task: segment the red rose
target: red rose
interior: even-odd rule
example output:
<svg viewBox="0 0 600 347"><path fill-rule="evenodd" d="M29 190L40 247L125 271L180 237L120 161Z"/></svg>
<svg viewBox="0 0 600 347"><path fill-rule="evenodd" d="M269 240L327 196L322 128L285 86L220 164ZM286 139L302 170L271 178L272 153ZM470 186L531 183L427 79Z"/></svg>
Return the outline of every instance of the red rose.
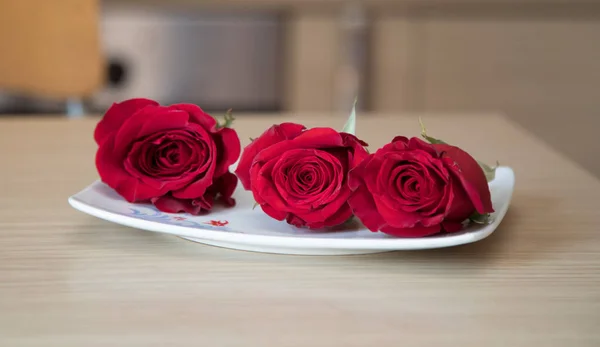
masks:
<svg viewBox="0 0 600 347"><path fill-rule="evenodd" d="M348 202L357 216L370 231L381 231L391 235L403 237L419 237L435 234L441 231L454 232L462 229L462 223L475 212L482 214L493 212L489 188L483 171L471 156L459 148L444 144L429 144L417 138L396 137L393 141L371 155L349 174L349 184L353 192Z"/></svg>
<svg viewBox="0 0 600 347"><path fill-rule="evenodd" d="M230 165L238 159L241 150L239 139L236 132L229 128L218 128L216 120L196 105L188 104L178 104L165 107L152 100L142 99L132 99L123 102L113 104L96 127L94 137L99 147L96 157L96 164L101 180L114 189L129 202L151 202L160 210L173 213L184 212L195 214L211 209L214 200L218 194L224 203L231 206L236 203L231 197L237 184L237 177L228 171Z"/></svg>
<svg viewBox="0 0 600 347"><path fill-rule="evenodd" d="M351 192L347 183L348 172L364 159L368 154L364 148L366 144L353 135L338 132L330 128L315 128L307 130L300 124L284 123L270 128L244 149L236 173L246 189L252 191L255 199L266 214L278 220L285 220L289 223L298 227L318 228L338 225L351 218L352 212L347 202Z"/></svg>

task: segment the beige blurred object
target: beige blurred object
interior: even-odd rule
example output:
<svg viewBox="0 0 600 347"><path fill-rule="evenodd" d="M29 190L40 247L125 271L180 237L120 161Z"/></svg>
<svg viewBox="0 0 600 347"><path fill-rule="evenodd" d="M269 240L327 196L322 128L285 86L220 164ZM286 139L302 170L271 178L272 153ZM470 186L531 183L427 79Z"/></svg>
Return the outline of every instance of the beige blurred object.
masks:
<svg viewBox="0 0 600 347"><path fill-rule="evenodd" d="M98 89L102 82L103 63L99 41L98 15L99 17L98 0L55 0L51 1L31 0L0 0L0 89L35 96L61 99L86 97Z"/></svg>
<svg viewBox="0 0 600 347"><path fill-rule="evenodd" d="M334 10L296 10L288 23L286 55L287 59L287 93L284 105L286 110L303 112L342 111L348 112L355 98L359 98L359 108L363 107L366 100L363 98L367 84L365 77L367 67L368 43L366 27L366 11L361 1L345 1L341 7Z"/></svg>
<svg viewBox="0 0 600 347"><path fill-rule="evenodd" d="M600 124L600 100L597 95L600 87L600 3L579 4L575 2L558 7L541 0L536 7L500 5L491 7L474 3L456 7L449 5L443 8L409 8L388 13L379 13L374 23L373 76L373 110L383 112L428 111L453 112L476 112L490 110L503 113L533 132L595 174L600 176L600 163L596 158L597 148L596 134Z"/></svg>
<svg viewBox="0 0 600 347"><path fill-rule="evenodd" d="M413 65L417 64L412 57L414 50L409 49L414 35L411 25L410 19L400 18L393 16L380 16L373 21L372 38L372 54L370 98L373 109L380 111L391 112L414 109L411 107L416 97L415 92L418 82L414 77L416 69Z"/></svg>
<svg viewBox="0 0 600 347"><path fill-rule="evenodd" d="M338 60L339 42L340 33L335 20L330 14L300 11L294 14L288 22L286 56L286 84L287 90L285 104L286 110L301 111L332 111L335 98L335 74Z"/></svg>
<svg viewBox="0 0 600 347"><path fill-rule="evenodd" d="M487 239L472 244L443 249L360 256L321 257L260 254L199 245L174 237L122 227L79 212L68 206L67 197L97 179L93 158L97 147L92 136L98 118L70 119L0 119L0 155L4 169L0 173L0 347L101 347L108 346L149 347L177 346L312 347L418 346L505 347L600 347L600 238L597 201L600 194L600 181L529 133L503 117L486 114L393 114L363 113L358 120L358 134L374 150L400 133L418 135L418 115L425 119L431 134L468 149L475 157L488 162L498 160L516 170L516 187L510 209L499 228ZM244 146L275 122L293 121L312 126L333 126L331 114L294 114L238 115L235 125ZM474 121L489 132L468 132Z"/></svg>
<svg viewBox="0 0 600 347"><path fill-rule="evenodd" d="M175 5L181 5L192 6L200 4L204 6L217 7L227 6L229 8L257 8L312 9L322 10L323 9L338 9L344 6L350 1L355 0L253 0L250 2L247 0L172 0L168 2ZM512 6L519 4L535 5L544 4L556 4L560 5L565 4L570 5L576 3L589 4L591 0L488 0L476 1L454 0L361 0L364 4L370 8L386 10L399 8L397 6L416 5L436 6L439 5L461 6L467 4L480 4L484 6L491 6L506 4ZM165 0L106 0L104 1L152 4L163 4Z"/></svg>
<svg viewBox="0 0 600 347"><path fill-rule="evenodd" d="M600 8L590 8L590 18L570 15L533 15L516 10L496 15L484 8L475 13L469 12L468 7L456 13L417 14L408 12L397 16L381 16L375 24L375 61L373 65L375 75L376 107L377 111L424 110L477 110L554 109L558 107L574 106L598 110L597 90L600 86L600 20L593 17L594 12L600 17Z"/></svg>

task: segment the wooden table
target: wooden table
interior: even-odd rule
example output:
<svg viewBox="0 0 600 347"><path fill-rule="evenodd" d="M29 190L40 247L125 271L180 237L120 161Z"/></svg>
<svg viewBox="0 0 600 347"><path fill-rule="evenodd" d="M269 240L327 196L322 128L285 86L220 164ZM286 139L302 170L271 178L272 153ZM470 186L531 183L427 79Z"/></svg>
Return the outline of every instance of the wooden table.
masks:
<svg viewBox="0 0 600 347"><path fill-rule="evenodd" d="M88 347L99 346L280 346L480 346L600 346L600 232L597 203L600 198L600 182L521 128L498 116L424 115L431 134L470 150L476 157L491 162L497 159L515 169L517 183L513 202L504 223L492 236L478 243L446 249L361 256L323 257L269 255L216 248L187 242L180 239L118 226L77 212L68 206L66 198L96 179L92 133L98 118L71 120L63 118L7 118L0 121L0 346ZM418 135L417 116L361 115L358 134L376 148L400 133ZM237 127L244 144L272 122L295 119L290 115L274 116L238 115ZM342 125L344 119L305 114L301 119L308 125Z"/></svg>

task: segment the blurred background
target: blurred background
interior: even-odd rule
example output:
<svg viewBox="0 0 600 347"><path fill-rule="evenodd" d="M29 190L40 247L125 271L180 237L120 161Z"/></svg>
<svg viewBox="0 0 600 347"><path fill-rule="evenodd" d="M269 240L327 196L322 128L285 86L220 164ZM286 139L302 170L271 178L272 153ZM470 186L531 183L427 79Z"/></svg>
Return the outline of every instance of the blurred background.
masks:
<svg viewBox="0 0 600 347"><path fill-rule="evenodd" d="M504 114L600 177L600 164L597 160L600 100L600 1L568 0L125 0L0 0L0 116L26 117L39 114L72 117L100 114L113 102L133 97L148 97L164 103L193 102L214 113L233 108L235 112L274 113L347 112L356 95L363 113L432 113L450 116L457 114ZM491 131L495 129L478 129L475 118L472 131Z"/></svg>

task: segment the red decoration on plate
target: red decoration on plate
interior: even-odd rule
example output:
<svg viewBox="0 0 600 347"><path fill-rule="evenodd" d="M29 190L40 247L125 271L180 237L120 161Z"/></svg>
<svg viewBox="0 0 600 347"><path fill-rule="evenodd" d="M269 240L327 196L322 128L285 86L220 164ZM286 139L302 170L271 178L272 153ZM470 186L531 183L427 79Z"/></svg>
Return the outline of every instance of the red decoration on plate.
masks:
<svg viewBox="0 0 600 347"><path fill-rule="evenodd" d="M203 223L206 224L213 226L221 227L225 226L230 223L229 222L225 220L226 221L212 220L208 222Z"/></svg>

